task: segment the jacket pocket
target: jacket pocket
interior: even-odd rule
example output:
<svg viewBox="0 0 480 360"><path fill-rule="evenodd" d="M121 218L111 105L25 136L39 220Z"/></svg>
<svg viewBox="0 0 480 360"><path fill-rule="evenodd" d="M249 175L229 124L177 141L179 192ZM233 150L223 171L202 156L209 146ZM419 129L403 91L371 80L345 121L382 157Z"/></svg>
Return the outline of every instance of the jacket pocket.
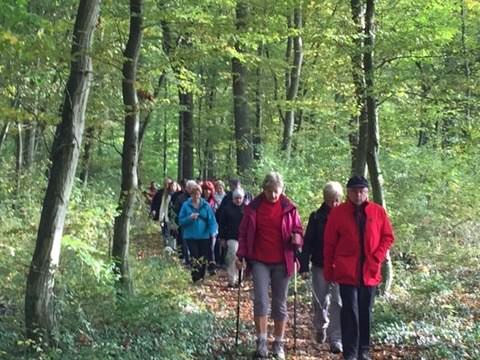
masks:
<svg viewBox="0 0 480 360"><path fill-rule="evenodd" d="M342 255L340 256L336 256L333 266L334 281L341 283L345 283L349 284L351 283L355 283L357 278L357 270L358 260L357 256L346 256Z"/></svg>

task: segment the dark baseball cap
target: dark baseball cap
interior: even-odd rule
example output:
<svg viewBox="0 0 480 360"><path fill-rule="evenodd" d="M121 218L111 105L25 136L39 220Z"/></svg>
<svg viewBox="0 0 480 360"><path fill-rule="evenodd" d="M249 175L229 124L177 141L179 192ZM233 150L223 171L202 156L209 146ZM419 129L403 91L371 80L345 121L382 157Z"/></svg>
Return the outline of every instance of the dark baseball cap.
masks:
<svg viewBox="0 0 480 360"><path fill-rule="evenodd" d="M356 176L351 177L348 181L346 187L349 188L368 188L369 186L369 184L366 178L365 177L356 175Z"/></svg>

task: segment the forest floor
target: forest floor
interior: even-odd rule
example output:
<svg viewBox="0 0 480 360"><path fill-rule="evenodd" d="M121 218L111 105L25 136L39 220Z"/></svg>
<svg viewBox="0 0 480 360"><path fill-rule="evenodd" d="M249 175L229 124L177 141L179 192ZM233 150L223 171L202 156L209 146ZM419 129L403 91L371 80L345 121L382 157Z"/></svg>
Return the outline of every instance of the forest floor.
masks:
<svg viewBox="0 0 480 360"><path fill-rule="evenodd" d="M294 350L293 317L293 297L290 293L288 304L288 309L290 316L285 338L286 342L285 347L288 360L343 359L342 354L336 355L330 353L328 344L318 344L314 338L314 332L311 321L311 300L306 301L305 297L297 303L297 326L296 335L297 339L296 352ZM225 270L220 269L215 276L207 277L202 284L194 286L194 291L200 301L218 317L225 318L236 316L238 289L228 288L227 283L227 275ZM247 279L243 282L240 292L240 320L245 325L239 336L239 343L252 344L251 352L253 352L253 336L254 332L253 319L253 307L252 298L253 288L251 279ZM401 348L383 345L374 345L371 350L372 359L420 359L416 349L408 348ZM235 333L226 335L222 340L234 347ZM249 358L236 354L233 350L223 355L230 359ZM269 343L273 341L273 326L269 323Z"/></svg>
<svg viewBox="0 0 480 360"><path fill-rule="evenodd" d="M299 286L299 296L301 300L297 302L296 351L294 351L293 316L293 295L291 290L288 302L288 309L290 316L285 338L285 348L288 360L343 359L341 354L336 355L329 352L329 346L325 344L320 344L315 341L311 320L311 302L305 282L301 279L303 286ZM228 288L227 283L227 272L223 269L218 269L216 275L208 276L197 284L192 284L192 291L195 297L211 312L219 319L236 319L236 314L238 294L238 288ZM242 283L240 291L240 320L242 325L239 335L239 347L235 350L235 328L227 335L220 339L219 349L227 349L218 354L218 359L252 359L254 342L253 307L252 298L253 288L251 279L247 277ZM419 348L391 346L381 344L373 344L371 351L372 358L376 360L415 359L420 359ZM150 236L143 238L135 238L134 244L138 259L156 256L163 250L159 248L160 239L156 236ZM273 341L272 331L273 326L269 323L269 344Z"/></svg>

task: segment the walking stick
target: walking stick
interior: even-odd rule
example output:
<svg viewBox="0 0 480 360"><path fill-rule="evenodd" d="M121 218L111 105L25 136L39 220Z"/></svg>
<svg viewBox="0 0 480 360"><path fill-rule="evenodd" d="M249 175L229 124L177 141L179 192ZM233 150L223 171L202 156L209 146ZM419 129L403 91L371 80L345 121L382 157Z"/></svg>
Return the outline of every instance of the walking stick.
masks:
<svg viewBox="0 0 480 360"><path fill-rule="evenodd" d="M236 331L235 344L236 348L238 346L239 334L239 330L240 310L240 301L241 289L242 273L242 269L241 267L238 271L238 288L237 299L236 318Z"/></svg>
<svg viewBox="0 0 480 360"><path fill-rule="evenodd" d="M296 309L297 301L297 264L295 260L296 260L294 255L294 304L293 308L294 312L293 324L294 346L294 353L296 353L297 345L297 336L296 332L297 328L297 313Z"/></svg>

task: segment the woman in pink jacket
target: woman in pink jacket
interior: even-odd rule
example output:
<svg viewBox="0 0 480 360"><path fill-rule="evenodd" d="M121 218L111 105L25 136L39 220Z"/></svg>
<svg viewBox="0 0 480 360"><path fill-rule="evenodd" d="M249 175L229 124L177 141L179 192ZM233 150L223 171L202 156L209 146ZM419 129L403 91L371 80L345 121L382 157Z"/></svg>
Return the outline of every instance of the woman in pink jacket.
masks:
<svg viewBox="0 0 480 360"><path fill-rule="evenodd" d="M253 275L254 295L254 319L257 337L256 358L268 358L267 333L267 315L269 307L269 288L271 285L271 316L274 322L274 341L272 351L277 359L285 359L283 339L287 318L287 301L289 280L294 271L295 261L295 251L303 245L303 229L296 206L283 194L284 184L281 175L275 172L271 172L265 177L262 188L263 192L254 199L245 209L238 236L239 247L237 253L237 266L242 267L245 259Z"/></svg>

